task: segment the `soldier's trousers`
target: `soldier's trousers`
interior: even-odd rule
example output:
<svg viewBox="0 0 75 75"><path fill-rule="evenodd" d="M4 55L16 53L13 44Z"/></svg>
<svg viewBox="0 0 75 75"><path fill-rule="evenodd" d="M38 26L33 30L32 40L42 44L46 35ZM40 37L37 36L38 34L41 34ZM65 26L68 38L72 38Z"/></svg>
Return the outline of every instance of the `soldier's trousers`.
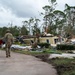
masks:
<svg viewBox="0 0 75 75"><path fill-rule="evenodd" d="M6 49L6 57L10 57L10 47L9 47L7 48Z"/></svg>
<svg viewBox="0 0 75 75"><path fill-rule="evenodd" d="M10 42L6 42L6 57L10 57L11 46L11 42L9 41Z"/></svg>

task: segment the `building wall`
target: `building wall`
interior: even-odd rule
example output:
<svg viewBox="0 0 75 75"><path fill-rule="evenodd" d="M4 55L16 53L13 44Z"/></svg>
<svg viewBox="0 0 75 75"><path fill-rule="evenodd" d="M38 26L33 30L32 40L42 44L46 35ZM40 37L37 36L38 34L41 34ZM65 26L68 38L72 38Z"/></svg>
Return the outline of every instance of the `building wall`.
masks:
<svg viewBox="0 0 75 75"><path fill-rule="evenodd" d="M40 43L47 43L47 41L48 39L50 44L55 44L55 43L54 39L58 39L58 37L40 37Z"/></svg>
<svg viewBox="0 0 75 75"><path fill-rule="evenodd" d="M49 42L51 44L57 44L55 43L55 39L58 39L59 38L55 36L53 37L39 37L40 44L41 43L45 43ZM33 42L36 41L37 43L37 38L29 38L27 39L22 39L24 40L26 44L31 44L32 42L33 40ZM47 42L47 40L48 40L48 41Z"/></svg>
<svg viewBox="0 0 75 75"><path fill-rule="evenodd" d="M26 44L30 44L38 39L34 38L29 38L27 39L22 39L24 40Z"/></svg>

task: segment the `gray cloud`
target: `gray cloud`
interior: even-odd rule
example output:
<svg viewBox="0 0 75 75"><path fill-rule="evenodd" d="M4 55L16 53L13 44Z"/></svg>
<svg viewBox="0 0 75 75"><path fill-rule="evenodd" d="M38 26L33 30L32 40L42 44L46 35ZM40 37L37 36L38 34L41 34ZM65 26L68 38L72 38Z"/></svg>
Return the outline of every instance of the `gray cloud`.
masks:
<svg viewBox="0 0 75 75"><path fill-rule="evenodd" d="M65 8L65 4L67 4L71 6L75 6L75 0L57 0L57 9L62 10L66 9Z"/></svg>
<svg viewBox="0 0 75 75"><path fill-rule="evenodd" d="M16 25L20 25L22 21L31 17L42 18L40 17L39 16L39 12L42 12L43 11L42 7L46 5L50 5L49 4L48 0L0 0L0 26L3 25L1 26L5 25L4 26L8 24L8 22L12 22L11 21ZM64 6L66 2L67 3L72 6L73 5L74 7L75 3L75 0L57 0L58 6L57 4L57 9L62 10L64 10Z"/></svg>
<svg viewBox="0 0 75 75"><path fill-rule="evenodd" d="M32 16L37 16L38 15L38 10L40 10L42 7L40 4L39 0L35 1L35 0L27 0L27 1L24 1L24 0L1 0L1 2L4 5L4 7L6 7L9 8L11 11L19 17L32 17ZM38 7L40 8L38 9ZM41 6L41 7L38 6Z"/></svg>
<svg viewBox="0 0 75 75"><path fill-rule="evenodd" d="M25 18L37 16L39 15L38 11L40 11L41 13L42 9L43 6L48 4L48 0L0 0L0 3L6 8L10 9L12 12L12 13L17 15L17 17L27 17ZM58 6L57 4L57 9L63 10L64 8L65 3L67 3L71 5L73 4L74 5L75 4L75 0L64 0L66 1L62 0L57 0Z"/></svg>

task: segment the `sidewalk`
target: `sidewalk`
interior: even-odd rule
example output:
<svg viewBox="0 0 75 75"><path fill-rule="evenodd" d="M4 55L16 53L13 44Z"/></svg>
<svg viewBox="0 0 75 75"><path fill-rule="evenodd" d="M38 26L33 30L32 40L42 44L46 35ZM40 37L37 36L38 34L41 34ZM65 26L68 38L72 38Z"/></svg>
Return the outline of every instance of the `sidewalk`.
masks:
<svg viewBox="0 0 75 75"><path fill-rule="evenodd" d="M0 51L0 75L56 75L56 71L50 64L40 61L40 59L33 57L33 56L16 53L13 53L12 51L11 56L10 58L6 58L5 56L5 52L4 51Z"/></svg>

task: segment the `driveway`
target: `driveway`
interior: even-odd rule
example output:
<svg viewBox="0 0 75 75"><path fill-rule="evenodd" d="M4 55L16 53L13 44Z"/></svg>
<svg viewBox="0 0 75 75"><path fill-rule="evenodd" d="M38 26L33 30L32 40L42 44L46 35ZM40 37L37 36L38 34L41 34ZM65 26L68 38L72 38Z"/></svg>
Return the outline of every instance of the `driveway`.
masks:
<svg viewBox="0 0 75 75"><path fill-rule="evenodd" d="M0 49L0 75L56 75L56 70L53 68L54 67L49 64L44 62L43 62L39 59L29 55L27 55L16 53L11 52L11 57L10 58L6 58L5 55L5 51L1 51Z"/></svg>

